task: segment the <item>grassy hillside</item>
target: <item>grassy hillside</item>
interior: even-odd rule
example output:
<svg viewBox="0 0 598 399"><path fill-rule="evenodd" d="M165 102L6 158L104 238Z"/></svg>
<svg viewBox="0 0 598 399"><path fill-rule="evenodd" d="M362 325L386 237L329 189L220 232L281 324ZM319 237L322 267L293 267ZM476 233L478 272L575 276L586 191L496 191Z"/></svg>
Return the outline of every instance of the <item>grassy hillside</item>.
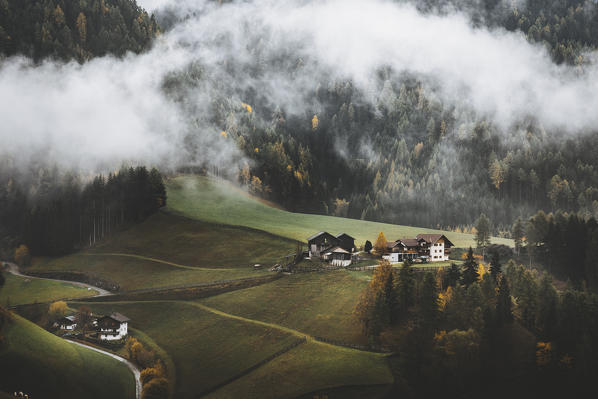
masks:
<svg viewBox="0 0 598 399"><path fill-rule="evenodd" d="M378 388L380 384L392 384L393 378L387 365L383 358L366 353L318 345L314 343L306 343L288 352L241 378L207 396L207 398L235 398L246 397L266 399L273 398L291 398L313 392L344 385L351 385L349 392L359 385L361 390L368 392L367 388L371 386ZM347 398L347 392L340 397Z"/></svg>
<svg viewBox="0 0 598 399"><path fill-rule="evenodd" d="M296 250L296 243L290 240L249 229L243 229L201 222L162 212L150 216L146 221L112 237L93 248L89 253L131 253L196 267L227 268L241 268L250 266L256 263L272 264L278 261L280 257Z"/></svg>
<svg viewBox="0 0 598 399"><path fill-rule="evenodd" d="M249 268L208 270L179 267L160 262L147 260L134 257L118 255L88 255L84 253L72 255L55 259L37 259L29 270L40 271L76 271L91 274L118 283L122 290L127 290L189 284L256 276L262 275L264 271L255 271Z"/></svg>
<svg viewBox="0 0 598 399"><path fill-rule="evenodd" d="M287 212L271 206L249 195L242 190L225 181L199 176L180 176L167 182L168 205L169 209L188 217L209 222L250 227L304 242L306 238L313 234L324 230L334 234L345 232L356 238L358 245L368 240L374 242L381 230L389 240L414 236L419 233L429 233L440 232L446 235L458 247L474 246L473 235L435 230L328 216ZM493 243L512 245L512 240L497 238L492 238Z"/></svg>
<svg viewBox="0 0 598 399"><path fill-rule="evenodd" d="M90 249L71 255L59 258L35 259L31 271L76 271L94 275L118 283L125 290L206 282L256 276L264 273L252 269L253 264L258 263L270 266L278 262L281 257L296 250L296 242L251 229L217 225L200 222L166 213L159 213L152 216L142 223L120 233Z"/></svg>
<svg viewBox="0 0 598 399"><path fill-rule="evenodd" d="M135 395L135 385L133 376L127 367L116 360L88 349L71 344L49 333L32 323L16 315L12 322L6 322L1 332L5 340L0 349L0 362L2 369L0 376L0 391L10 392L21 391L27 393L33 398L98 398L132 399Z"/></svg>
<svg viewBox="0 0 598 399"><path fill-rule="evenodd" d="M161 301L100 304L90 304L92 310L99 312L119 311L131 318L133 326L141 330L169 354L176 369L176 380L175 395L190 397L200 392L205 392L221 383L241 374L263 360L302 339L306 335L281 327L210 311L191 302ZM320 343L309 340L213 393L218 397L241 397L252 398L273 397L292 397L326 387L352 385L387 384L393 381L384 356ZM286 371L292 373L285 382L279 380L276 387L263 378Z"/></svg>
<svg viewBox="0 0 598 399"><path fill-rule="evenodd" d="M176 369L176 380L175 395L182 397L192 397L211 388L257 363L287 346L297 341L296 337L278 330L247 324L217 316L184 302L160 302L146 303L124 303L104 305L96 304L91 305L92 310L100 312L119 311L132 319L131 325L141 330L167 352L173 361Z"/></svg>
<svg viewBox="0 0 598 399"><path fill-rule="evenodd" d="M280 324L312 335L347 343L358 343L365 344L361 327L351 315L359 297L367 284L367 280L358 278L355 272L340 270L336 272L297 274L265 284L247 289L223 294L197 301L226 312L262 321Z"/></svg>
<svg viewBox="0 0 598 399"><path fill-rule="evenodd" d="M27 304L37 302L45 302L65 298L76 298L97 295L96 291L66 283L42 280L32 279L13 275L8 273L4 273L6 280L4 287L0 291L0 306Z"/></svg>

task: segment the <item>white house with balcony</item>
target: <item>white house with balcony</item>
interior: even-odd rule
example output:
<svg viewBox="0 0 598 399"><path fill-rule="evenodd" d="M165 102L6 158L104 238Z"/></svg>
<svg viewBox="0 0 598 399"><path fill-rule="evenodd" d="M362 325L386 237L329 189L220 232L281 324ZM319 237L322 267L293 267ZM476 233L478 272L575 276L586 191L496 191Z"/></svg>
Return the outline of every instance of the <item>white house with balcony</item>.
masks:
<svg viewBox="0 0 598 399"><path fill-rule="evenodd" d="M100 340L108 341L119 340L125 338L128 334L128 323L130 319L120 313L116 312L108 316L103 316L97 320L98 336Z"/></svg>

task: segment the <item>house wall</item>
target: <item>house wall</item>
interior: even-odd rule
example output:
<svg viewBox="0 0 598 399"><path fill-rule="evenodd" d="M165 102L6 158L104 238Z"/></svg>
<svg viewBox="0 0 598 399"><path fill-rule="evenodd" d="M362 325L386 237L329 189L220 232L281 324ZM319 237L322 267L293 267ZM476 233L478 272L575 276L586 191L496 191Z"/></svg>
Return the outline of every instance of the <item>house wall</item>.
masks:
<svg viewBox="0 0 598 399"><path fill-rule="evenodd" d="M108 328L100 328L100 340L119 340L127 336L128 332L128 323L124 323L120 323L120 326L116 330Z"/></svg>
<svg viewBox="0 0 598 399"><path fill-rule="evenodd" d="M445 248L444 241L440 240L436 243L431 245L430 248L430 255L429 261L432 262L444 261L448 260L448 255L445 255Z"/></svg>
<svg viewBox="0 0 598 399"><path fill-rule="evenodd" d="M335 266L347 267L348 266L351 264L351 260L339 259L333 259L331 262L332 265Z"/></svg>
<svg viewBox="0 0 598 399"><path fill-rule="evenodd" d="M399 256L403 254L393 252L393 253L388 254L383 256L382 258L389 261L391 264L395 264L400 262L399 260Z"/></svg>

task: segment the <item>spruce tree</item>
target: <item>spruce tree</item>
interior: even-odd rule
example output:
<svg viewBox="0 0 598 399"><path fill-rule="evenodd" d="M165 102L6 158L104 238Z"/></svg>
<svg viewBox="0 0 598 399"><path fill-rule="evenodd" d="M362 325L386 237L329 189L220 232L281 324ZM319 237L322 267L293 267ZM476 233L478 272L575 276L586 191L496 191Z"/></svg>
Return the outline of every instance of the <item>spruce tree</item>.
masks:
<svg viewBox="0 0 598 399"><path fill-rule="evenodd" d="M446 284L447 288L449 286L454 287L460 282L461 278L461 271L458 265L452 262L448 269L446 275Z"/></svg>
<svg viewBox="0 0 598 399"><path fill-rule="evenodd" d="M473 255L473 249L470 247L468 251L466 260L463 266L462 281L465 286L469 286L478 280L479 276L478 269L478 264L475 259Z"/></svg>
<svg viewBox="0 0 598 399"><path fill-rule="evenodd" d="M415 275L409 263L404 262L399 271L397 286L396 301L397 301L396 312L397 315L395 320L400 320L407 315L408 309L414 304L415 286Z"/></svg>
<svg viewBox="0 0 598 399"><path fill-rule="evenodd" d="M425 276L419 300L419 305L420 315L424 325L432 328L437 320L439 310L438 295L438 289L435 277L433 273L427 272Z"/></svg>
<svg viewBox="0 0 598 399"><path fill-rule="evenodd" d="M499 326L512 322L513 318L511 302L511 298L509 286L506 277L503 276L500 280L499 287L496 310L496 321Z"/></svg>
<svg viewBox="0 0 598 399"><path fill-rule="evenodd" d="M491 255L490 266L490 273L495 282L498 282L498 278L501 272L500 256L498 251L492 251Z"/></svg>
<svg viewBox="0 0 598 399"><path fill-rule="evenodd" d="M520 254L520 252L522 245L524 234L525 234L524 225L520 217L518 217L515 222L513 226L511 234L515 244L515 251L518 257Z"/></svg>
<svg viewBox="0 0 598 399"><path fill-rule="evenodd" d="M490 221L486 215L482 213L476 222L475 229L476 227L476 233L475 237L476 243L478 248L482 248L484 250L490 243L491 225Z"/></svg>

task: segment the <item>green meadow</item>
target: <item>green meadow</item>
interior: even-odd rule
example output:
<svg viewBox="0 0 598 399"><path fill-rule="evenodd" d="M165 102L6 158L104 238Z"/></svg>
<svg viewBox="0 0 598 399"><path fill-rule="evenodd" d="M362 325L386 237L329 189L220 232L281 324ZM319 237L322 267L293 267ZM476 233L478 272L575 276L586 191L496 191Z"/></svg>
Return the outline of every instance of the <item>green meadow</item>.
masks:
<svg viewBox="0 0 598 399"><path fill-rule="evenodd" d="M133 375L126 365L105 355L70 343L46 331L34 324L16 315L11 321L5 321L0 333L5 339L0 346L0 362L2 369L0 376L0 391L9 392L22 391L28 394L30 398L53 398L78 399L82 398L99 399L111 398L118 399L129 399L135 396L135 384Z"/></svg>
<svg viewBox="0 0 598 399"><path fill-rule="evenodd" d="M226 181L200 176L183 175L167 181L168 205L169 209L182 215L207 222L249 227L303 242L310 236L320 231L327 231L333 234L344 232L356 238L356 244L363 244L367 239L373 243L380 232L384 232L388 240L394 240L404 237L413 237L419 233L443 233L458 247L475 246L473 235L409 226L405 226L313 214L294 213L279 209L246 193L246 192ZM500 238L492 238L493 243L513 245L512 240Z"/></svg>
<svg viewBox="0 0 598 399"><path fill-rule="evenodd" d="M13 275L5 272L4 276L6 280L5 284L0 291L0 306L10 306L40 302L45 302L68 298L68 299L97 295L96 291L63 282L42 280L18 276Z"/></svg>

